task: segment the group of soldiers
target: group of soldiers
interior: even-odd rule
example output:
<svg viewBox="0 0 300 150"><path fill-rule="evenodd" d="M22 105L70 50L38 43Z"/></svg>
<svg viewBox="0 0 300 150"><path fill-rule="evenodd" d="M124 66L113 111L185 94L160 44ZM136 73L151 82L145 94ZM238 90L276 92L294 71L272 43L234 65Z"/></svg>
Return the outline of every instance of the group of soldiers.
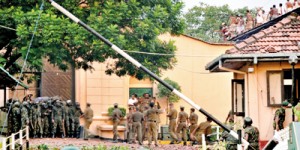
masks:
<svg viewBox="0 0 300 150"><path fill-rule="evenodd" d="M144 140L148 140L148 145L151 146L153 140L155 145L155 146L159 146L157 140L160 121L160 115L165 111L160 106L155 97L151 97L150 95L146 93L141 98L137 98L135 94L133 94L129 101L129 112L126 116L127 124L127 137L126 139L129 144L138 142L138 144L142 145ZM202 144L202 135L204 135L207 143L209 138L212 134L211 118L207 117L207 120L198 124L198 116L195 112L194 108L190 108L190 114L185 112L185 108L181 106L179 113L175 108L173 103L170 103L166 117L168 118L169 122L168 127L171 140L170 144L180 144L183 140L183 146L187 145L188 137L191 142L192 140L192 145L197 144ZM248 140L252 149L258 147L259 132L257 128L252 125L252 119L247 116L244 120L244 132L245 134L244 138ZM113 124L113 130L114 134L113 138L113 142L118 142L118 134L117 127L120 123L122 115L117 103L115 103L113 112L112 116ZM222 138L228 142L227 149L234 150L238 141L231 135L225 132L222 134ZM229 118L229 122L232 124L234 119Z"/></svg>
<svg viewBox="0 0 300 150"><path fill-rule="evenodd" d="M159 102L157 102L155 97L151 97L149 94L145 93L142 98L137 98L136 94L133 94L129 101L129 112L126 116L127 122L127 139L126 137L128 143L135 143L136 139L141 146L144 140L148 140L149 147L152 143L153 140L156 147L158 144L157 140L160 121L160 116L165 110L161 108ZM166 114L169 119L169 133L171 137L171 144L177 144L183 141L183 145L187 145L188 135L188 130L190 134L190 138L195 144L196 141L201 142L202 138L201 139L202 134L208 135L212 133L211 127L210 123L213 121L209 118L204 122L198 125L198 116L195 112L194 108L190 108L190 116L185 112L184 107L180 107L180 113L174 108L174 104L170 102L169 107L169 112ZM113 133L114 131L113 141L116 142L118 137L117 127L120 123L122 117L117 102L114 106L114 110L112 115L113 125Z"/></svg>
<svg viewBox="0 0 300 150"><path fill-rule="evenodd" d="M68 137L72 138L73 137L79 138L80 126L79 118L84 114L81 110L79 102L74 105L71 100L64 101L59 97L53 97L45 98L42 100L31 100L32 95L27 95L29 96L24 97L23 101L9 99L5 106L0 110L7 112L8 116L7 121L7 134L16 133L28 126L30 131L30 136L34 138L41 137L39 138L47 137L51 137L53 138L59 136L63 138Z"/></svg>

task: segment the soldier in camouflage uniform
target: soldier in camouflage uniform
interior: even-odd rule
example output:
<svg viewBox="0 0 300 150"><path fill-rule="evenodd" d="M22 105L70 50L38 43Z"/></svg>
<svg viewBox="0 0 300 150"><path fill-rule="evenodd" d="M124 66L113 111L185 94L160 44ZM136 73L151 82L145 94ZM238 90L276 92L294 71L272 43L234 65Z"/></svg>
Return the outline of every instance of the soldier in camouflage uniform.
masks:
<svg viewBox="0 0 300 150"><path fill-rule="evenodd" d="M48 104L46 103L42 103L41 106L41 127L40 129L41 139L43 136L46 137L49 135L49 119L48 119L51 114L49 107L48 109Z"/></svg>
<svg viewBox="0 0 300 150"><path fill-rule="evenodd" d="M25 103L24 101L21 109L21 129L27 128L26 127L28 124L29 126L29 114L28 109L29 105L28 102L25 101Z"/></svg>
<svg viewBox="0 0 300 150"><path fill-rule="evenodd" d="M49 115L47 116L48 118L48 129L47 129L49 134L46 136L51 137L52 137L52 134L51 134L53 130L54 124L54 122L52 120L53 107L54 107L56 100L56 99L51 98L47 101L48 111Z"/></svg>
<svg viewBox="0 0 300 150"><path fill-rule="evenodd" d="M221 136L221 141L224 140L226 141L226 150L237 150L237 148L238 140L234 137L228 132L227 131L223 131L222 135ZM231 125L229 125L228 128L232 130L233 130L233 126Z"/></svg>
<svg viewBox="0 0 300 150"><path fill-rule="evenodd" d="M67 115L64 115L69 117L66 117L67 121L66 119L66 124L67 136L70 137L74 137L74 123L75 117L74 119L75 115L75 108L74 108L71 100L68 100L66 106L67 106L65 112L66 112L65 114Z"/></svg>
<svg viewBox="0 0 300 150"><path fill-rule="evenodd" d="M65 115L64 112L63 107L60 101L58 100L56 100L55 105L53 108L52 113L52 117L51 115L52 119L53 127L52 134L52 138L54 138L56 134L57 126L59 129L59 133L60 133L62 138L64 138L63 130L64 118L65 118L64 115Z"/></svg>
<svg viewBox="0 0 300 150"><path fill-rule="evenodd" d="M13 128L13 133L19 132L21 125L20 126L21 120L21 115L20 108L20 104L17 100L13 105L12 112Z"/></svg>
<svg viewBox="0 0 300 150"><path fill-rule="evenodd" d="M274 130L278 131L283 129L283 127L284 129L283 124L285 120L285 109L288 105L289 103L286 101L285 100L282 104L282 107L276 110L274 118L274 121L273 126Z"/></svg>
<svg viewBox="0 0 300 150"><path fill-rule="evenodd" d="M244 131L244 139L249 142L249 146L248 149L253 150L251 149L258 150L259 148L259 131L256 127L252 126L252 119L249 117L245 117L244 120L244 127L243 125Z"/></svg>
<svg viewBox="0 0 300 150"><path fill-rule="evenodd" d="M74 132L76 136L76 138L79 138L80 136L80 127L79 129L80 125L80 119L79 119L83 114L82 109L81 111L80 105L77 101L76 103L74 115Z"/></svg>
<svg viewBox="0 0 300 150"><path fill-rule="evenodd" d="M39 134L42 138L41 127L41 112L39 106L39 104L37 103L33 103L31 110L30 117L30 122L32 126L33 130L33 136L35 139L38 135Z"/></svg>

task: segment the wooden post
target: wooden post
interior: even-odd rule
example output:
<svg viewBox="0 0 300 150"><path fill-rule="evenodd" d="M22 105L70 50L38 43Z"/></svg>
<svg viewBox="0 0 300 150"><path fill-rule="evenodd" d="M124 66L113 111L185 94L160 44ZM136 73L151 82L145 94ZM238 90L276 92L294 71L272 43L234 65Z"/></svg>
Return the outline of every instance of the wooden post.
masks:
<svg viewBox="0 0 300 150"><path fill-rule="evenodd" d="M6 150L6 140L7 140L4 136L2 139L2 150Z"/></svg>
<svg viewBox="0 0 300 150"><path fill-rule="evenodd" d="M12 150L16 149L15 148L15 133L12 133L11 137L12 141L11 139L11 144Z"/></svg>
<svg viewBox="0 0 300 150"><path fill-rule="evenodd" d="M206 147L205 134L202 134L202 150L206 150L207 148Z"/></svg>

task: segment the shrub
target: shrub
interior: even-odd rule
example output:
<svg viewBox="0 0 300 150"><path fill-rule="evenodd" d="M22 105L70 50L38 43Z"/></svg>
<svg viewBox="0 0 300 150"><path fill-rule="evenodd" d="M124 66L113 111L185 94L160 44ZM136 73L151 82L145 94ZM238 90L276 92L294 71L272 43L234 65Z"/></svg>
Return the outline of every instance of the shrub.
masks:
<svg viewBox="0 0 300 150"><path fill-rule="evenodd" d="M121 117L125 117L126 115L126 109L122 107L119 107L120 110L122 114ZM108 115L111 116L112 116L112 113L114 109L114 107L109 107L108 110Z"/></svg>

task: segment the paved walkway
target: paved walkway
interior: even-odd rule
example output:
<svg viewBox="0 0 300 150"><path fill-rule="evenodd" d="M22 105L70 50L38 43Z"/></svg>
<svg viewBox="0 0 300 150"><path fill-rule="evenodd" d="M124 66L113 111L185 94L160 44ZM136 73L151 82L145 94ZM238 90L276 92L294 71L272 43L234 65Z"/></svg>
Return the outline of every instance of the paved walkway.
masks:
<svg viewBox="0 0 300 150"><path fill-rule="evenodd" d="M44 144L48 145L50 149L58 148L62 148L66 146L71 146L69 145L80 147L86 146L89 147L101 145L106 145L107 147L118 146L126 146L131 149L134 150L147 150L147 145L146 141L144 146L140 146L137 144L116 143L113 143L109 141L100 140L96 138L90 139L88 141L82 140L84 139L64 138L65 139L57 138L54 139L50 138L37 139L39 138L36 139L30 139L30 147L32 146L34 147L39 145ZM198 150L198 148L196 147L191 146L173 145L160 145L157 147L156 148L153 144L151 147L152 150Z"/></svg>

